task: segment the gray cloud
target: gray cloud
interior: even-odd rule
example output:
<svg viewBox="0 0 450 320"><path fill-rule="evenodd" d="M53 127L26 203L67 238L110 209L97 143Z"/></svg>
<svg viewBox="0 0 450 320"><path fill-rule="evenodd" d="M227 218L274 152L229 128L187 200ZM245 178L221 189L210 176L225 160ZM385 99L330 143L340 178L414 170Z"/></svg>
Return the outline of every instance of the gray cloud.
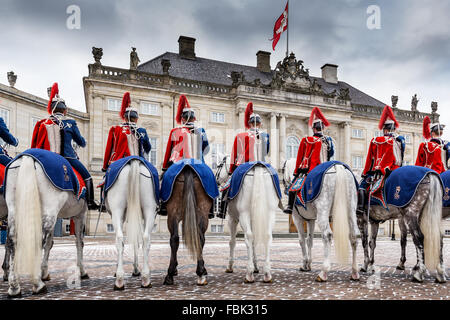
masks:
<svg viewBox="0 0 450 320"><path fill-rule="evenodd" d="M256 66L256 52L261 49L272 52L271 66L284 57L286 42L284 33L274 53L268 40L272 36L273 24L284 9L286 1L237 0L219 1L204 0L128 1L122 0L72 1L68 0L50 1L1 0L0 33L4 50L0 50L0 73L6 78L6 71L14 70L19 76L16 87L44 97L48 86L55 81L59 81L62 93L71 106L84 110L84 99L82 77L87 75L87 64L93 62L91 46L104 47L102 63L109 65L128 68L130 47L136 46L142 63L167 51L178 52L177 38L180 34L197 37L196 50L198 56ZM290 49L302 60L313 75L320 75L320 67L327 62L339 64L339 78L389 104L391 94L400 95L400 107L409 108L411 96L415 93L420 97L419 110L429 111L431 101L438 101L442 121L450 127L450 93L447 88L450 78L450 23L446 15L450 10L450 2L443 0L430 3L418 0L399 1L327 0L316 1L290 0ZM73 3L81 7L81 30L67 30L66 25L66 8ZM368 30L366 26L366 9L372 3L381 7L381 30Z"/></svg>

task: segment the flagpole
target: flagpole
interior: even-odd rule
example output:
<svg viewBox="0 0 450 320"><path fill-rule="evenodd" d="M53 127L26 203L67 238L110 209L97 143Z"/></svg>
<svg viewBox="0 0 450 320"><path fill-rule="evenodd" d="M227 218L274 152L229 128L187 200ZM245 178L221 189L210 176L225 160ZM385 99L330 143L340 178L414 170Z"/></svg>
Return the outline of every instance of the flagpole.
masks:
<svg viewBox="0 0 450 320"><path fill-rule="evenodd" d="M289 54L288 50L289 52L289 44L288 46L289 40L289 13L290 9L289 4L289 0L287 2L288 11L287 9L287 43L286 56L287 58Z"/></svg>

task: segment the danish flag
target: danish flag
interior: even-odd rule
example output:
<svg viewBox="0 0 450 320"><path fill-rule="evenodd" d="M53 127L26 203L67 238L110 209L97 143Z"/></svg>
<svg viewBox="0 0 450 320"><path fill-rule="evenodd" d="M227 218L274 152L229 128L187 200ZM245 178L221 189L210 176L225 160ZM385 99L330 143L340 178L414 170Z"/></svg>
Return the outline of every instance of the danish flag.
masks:
<svg viewBox="0 0 450 320"><path fill-rule="evenodd" d="M274 51L276 46L279 40L282 33L286 30L287 30L288 24L288 1L287 3L284 11L275 23L273 33L273 38L269 40L272 41L272 47Z"/></svg>

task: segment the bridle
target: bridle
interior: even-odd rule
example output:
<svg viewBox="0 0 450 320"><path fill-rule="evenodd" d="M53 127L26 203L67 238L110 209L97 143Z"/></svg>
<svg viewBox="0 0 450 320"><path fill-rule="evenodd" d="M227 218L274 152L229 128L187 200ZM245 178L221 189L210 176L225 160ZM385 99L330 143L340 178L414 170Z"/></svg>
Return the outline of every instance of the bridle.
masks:
<svg viewBox="0 0 450 320"><path fill-rule="evenodd" d="M218 164L215 175L216 182L218 182L218 180L220 176L221 170L225 167L227 174L228 175L230 174L228 169L226 165L226 160L228 156L229 155L225 155L219 164Z"/></svg>

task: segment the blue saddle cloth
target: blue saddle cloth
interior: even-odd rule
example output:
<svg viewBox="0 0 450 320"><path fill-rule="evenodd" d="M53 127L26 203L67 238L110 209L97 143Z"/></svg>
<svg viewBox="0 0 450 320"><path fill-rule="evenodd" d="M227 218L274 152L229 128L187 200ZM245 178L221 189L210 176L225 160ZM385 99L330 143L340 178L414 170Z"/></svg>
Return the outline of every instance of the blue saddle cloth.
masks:
<svg viewBox="0 0 450 320"><path fill-rule="evenodd" d="M192 168L199 178L204 189L207 195L212 199L214 199L219 196L219 193L217 185L214 174L208 165L202 162L194 159L183 159L171 165L168 169L164 174L163 179L161 184L160 197L163 202L165 202L169 200L171 196L173 188L173 184L178 176L187 165Z"/></svg>
<svg viewBox="0 0 450 320"><path fill-rule="evenodd" d="M42 149L36 149L34 148L26 150L15 157L8 165L5 170L5 181L4 185L6 188L6 179L8 170L15 167L14 161L26 155L30 156L41 165L42 168L47 177L56 188L63 191L71 191L78 196L78 199L85 198L85 187L80 193L80 186L77 177L68 161L60 155L53 152Z"/></svg>
<svg viewBox="0 0 450 320"><path fill-rule="evenodd" d="M424 167L410 165L412 166L404 166L394 170L386 180L382 192L383 199L385 204L400 208L407 206L411 201L414 196L419 185L427 175L432 174L439 176L434 170ZM377 199L371 198L371 205L384 205Z"/></svg>
<svg viewBox="0 0 450 320"><path fill-rule="evenodd" d="M109 166L107 171L105 175L105 182L104 195L106 195L108 191L114 184L123 168L132 160L135 159L139 160L143 164L144 164L151 174L151 176L153 183L155 200L159 203L159 178L157 170L150 162L146 161L143 157L135 156L130 156L118 160L114 162Z"/></svg>
<svg viewBox="0 0 450 320"><path fill-rule="evenodd" d="M257 165L261 165L268 169L271 175L273 184L277 192L278 199L281 199L281 193L278 175L274 168L270 164L260 161L254 162L249 162L239 165L232 174L230 186L230 190L228 195L228 199L234 199L239 193L242 186L242 181L245 176L253 167Z"/></svg>
<svg viewBox="0 0 450 320"><path fill-rule="evenodd" d="M359 185L351 170L349 166L339 161L328 161L318 165L312 170L307 175L300 191L301 192L302 200L297 196L296 203L303 206L306 210L306 204L313 201L320 195L322 188L324 178L328 171L336 165L343 165L353 175L356 187L358 190Z"/></svg>
<svg viewBox="0 0 450 320"><path fill-rule="evenodd" d="M450 207L450 170L447 170L441 174L441 178L443 183L444 189L443 202L443 206L446 207Z"/></svg>

